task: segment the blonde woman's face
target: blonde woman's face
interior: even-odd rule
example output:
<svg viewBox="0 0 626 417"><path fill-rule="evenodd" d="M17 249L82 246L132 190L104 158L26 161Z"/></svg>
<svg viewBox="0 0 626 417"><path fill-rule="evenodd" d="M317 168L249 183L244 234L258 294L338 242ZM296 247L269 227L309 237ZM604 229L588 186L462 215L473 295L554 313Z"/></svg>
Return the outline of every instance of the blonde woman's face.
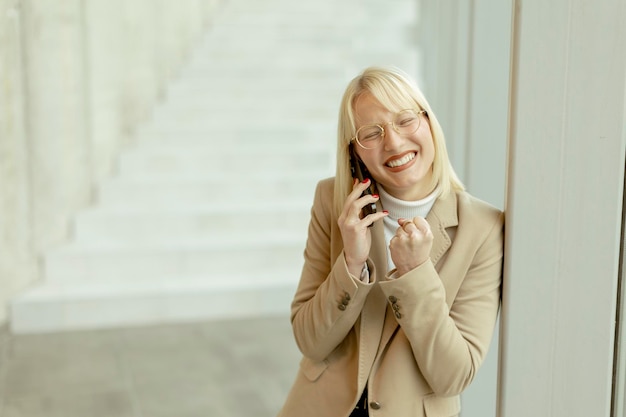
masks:
<svg viewBox="0 0 626 417"><path fill-rule="evenodd" d="M385 125L385 134L382 144L373 149L365 149L354 143L355 149L370 172L375 181L382 185L384 189L394 197L408 201L413 201L426 197L431 191L432 167L435 155L435 149L428 119L424 114L420 114L421 120L418 130L409 135L399 135L388 122L394 120L395 112L385 109L370 93L365 93L356 100L354 108L357 129L364 125L374 124Z"/></svg>

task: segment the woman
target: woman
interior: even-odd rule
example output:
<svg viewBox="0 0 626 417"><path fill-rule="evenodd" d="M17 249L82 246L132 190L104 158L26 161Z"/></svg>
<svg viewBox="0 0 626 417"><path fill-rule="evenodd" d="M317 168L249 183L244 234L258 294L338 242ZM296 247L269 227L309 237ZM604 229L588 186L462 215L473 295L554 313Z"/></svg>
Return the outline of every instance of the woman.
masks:
<svg viewBox="0 0 626 417"><path fill-rule="evenodd" d="M467 193L450 165L441 128L422 93L404 73L396 69L368 68L347 86L340 109L336 177L318 183L312 210L302 275L292 305L291 318L296 342L303 355L297 378L279 415L283 417L346 417L350 416L437 417L457 416L460 411L459 395L472 381L486 354L493 332L499 305L503 249L503 216L501 212ZM371 180L357 181L351 178L350 149L352 148L371 176ZM366 214L362 208L375 204L376 213ZM365 192L371 186L375 191L370 195Z"/></svg>

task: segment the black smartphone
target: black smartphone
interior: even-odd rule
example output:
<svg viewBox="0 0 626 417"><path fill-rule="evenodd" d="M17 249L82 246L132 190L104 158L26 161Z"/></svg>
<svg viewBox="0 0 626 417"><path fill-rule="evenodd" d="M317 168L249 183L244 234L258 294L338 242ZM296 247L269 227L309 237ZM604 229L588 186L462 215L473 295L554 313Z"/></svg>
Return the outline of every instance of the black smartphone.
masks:
<svg viewBox="0 0 626 417"><path fill-rule="evenodd" d="M353 178L357 178L361 182L366 178L370 178L370 186L366 189L362 195L368 194L372 194L373 181L370 174L365 165L361 160L354 148L354 144L350 144L350 165ZM376 213L376 203L372 203L367 205L363 208L362 213L363 217L364 217L370 214Z"/></svg>

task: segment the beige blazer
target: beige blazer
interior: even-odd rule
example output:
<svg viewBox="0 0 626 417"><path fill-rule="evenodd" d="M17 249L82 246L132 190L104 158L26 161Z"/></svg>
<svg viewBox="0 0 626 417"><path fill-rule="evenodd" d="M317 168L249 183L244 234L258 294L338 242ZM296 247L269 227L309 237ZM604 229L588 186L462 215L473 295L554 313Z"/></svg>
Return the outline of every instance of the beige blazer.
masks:
<svg viewBox="0 0 626 417"><path fill-rule="evenodd" d="M312 209L302 275L292 304L291 317L296 342L303 355L298 374L279 417L348 417L364 388L368 386L370 416L416 417L451 417L460 413L459 395L474 378L484 358L491 340L499 306L503 252L503 213L462 191L436 200L427 218L434 236L430 260L400 278L390 280L387 275L387 254L382 221L372 227L372 245L368 262L371 283L363 283L349 276L344 258L342 239L333 208L334 179L330 178L318 184Z"/></svg>

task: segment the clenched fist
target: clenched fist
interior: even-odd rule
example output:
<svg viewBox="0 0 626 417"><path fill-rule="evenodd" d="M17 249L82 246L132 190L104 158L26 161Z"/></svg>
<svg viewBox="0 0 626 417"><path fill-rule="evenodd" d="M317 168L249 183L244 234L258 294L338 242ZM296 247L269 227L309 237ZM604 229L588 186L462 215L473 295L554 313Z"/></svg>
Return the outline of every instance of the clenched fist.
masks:
<svg viewBox="0 0 626 417"><path fill-rule="evenodd" d="M391 239L389 247L392 259L396 267L399 276L403 275L425 262L429 259L433 241L433 235L428 222L422 217L416 217L412 220L404 219L398 219L399 226L394 237Z"/></svg>

